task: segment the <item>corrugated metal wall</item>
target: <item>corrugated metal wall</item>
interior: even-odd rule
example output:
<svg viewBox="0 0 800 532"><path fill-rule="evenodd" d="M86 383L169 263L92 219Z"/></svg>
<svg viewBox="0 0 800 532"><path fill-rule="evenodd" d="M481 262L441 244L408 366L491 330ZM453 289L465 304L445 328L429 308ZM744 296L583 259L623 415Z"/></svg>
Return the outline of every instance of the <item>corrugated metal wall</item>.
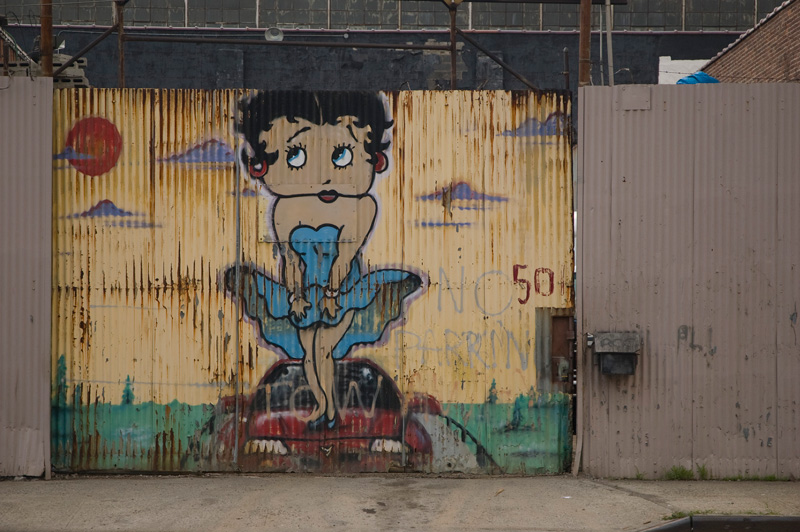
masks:
<svg viewBox="0 0 800 532"><path fill-rule="evenodd" d="M800 88L796 85L719 85L697 86L629 86L582 89L580 117L581 145L578 170L577 203L578 328L581 336L608 331L636 331L644 342L634 376L602 376L594 354L583 344L581 363L583 383L579 424L584 470L598 476L662 478L674 467L692 470L697 477L797 477L800 473L800 447L796 444L800 422L800 390L794 381L800 373L800 349L797 343L797 300L800 295L800 246L796 234L800 189L797 184Z"/></svg>
<svg viewBox="0 0 800 532"><path fill-rule="evenodd" d="M0 335L3 339L0 357L0 372L3 384L0 391L0 476L15 475L39 476L50 473L50 426L48 396L50 368L51 268L52 183L50 137L52 118L52 80L0 77L0 163L0 180L4 192L0 197L0 213L3 229L0 233L0 314Z"/></svg>
<svg viewBox="0 0 800 532"><path fill-rule="evenodd" d="M54 360L54 463L61 469L382 471L400 468L426 471L559 472L571 457L569 360L564 323L572 312L572 199L568 96L560 93L462 92L405 92L392 94L57 90L55 115L56 261ZM332 263L348 253L349 272L336 290ZM367 149L379 119L388 121L377 148ZM334 377L327 375L324 346L336 361ZM249 164L234 163L240 150Z"/></svg>
<svg viewBox="0 0 800 532"><path fill-rule="evenodd" d="M189 437L207 421L217 397L235 393L236 307L220 288L217 266L235 261L236 227L231 122L235 97L232 92L57 90L54 109L55 241L54 305L53 442L54 465L60 469L179 470L188 453Z"/></svg>

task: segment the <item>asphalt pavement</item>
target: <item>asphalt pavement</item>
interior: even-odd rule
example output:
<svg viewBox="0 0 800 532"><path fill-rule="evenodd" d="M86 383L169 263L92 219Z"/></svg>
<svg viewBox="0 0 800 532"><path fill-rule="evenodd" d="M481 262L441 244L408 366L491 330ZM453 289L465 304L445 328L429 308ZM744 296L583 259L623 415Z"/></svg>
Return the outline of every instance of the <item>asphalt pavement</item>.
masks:
<svg viewBox="0 0 800 532"><path fill-rule="evenodd" d="M396 474L344 477L295 474L224 474L195 476L98 476L86 475L37 479L7 479L0 481L0 530L29 531L135 530L140 531L332 530L511 531L638 531L660 526L684 515L800 515L800 483L783 481L767 482L739 481L658 481L604 480L567 476L535 477L443 477Z"/></svg>

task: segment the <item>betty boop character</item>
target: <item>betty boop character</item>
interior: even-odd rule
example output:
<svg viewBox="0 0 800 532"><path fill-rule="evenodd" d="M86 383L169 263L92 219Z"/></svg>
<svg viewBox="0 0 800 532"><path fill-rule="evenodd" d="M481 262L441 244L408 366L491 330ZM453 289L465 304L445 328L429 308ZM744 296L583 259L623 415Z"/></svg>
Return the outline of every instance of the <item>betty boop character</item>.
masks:
<svg viewBox="0 0 800 532"><path fill-rule="evenodd" d="M241 101L238 129L244 140L239 159L250 178L262 184L272 199L268 222L281 257L278 280L255 268L243 269L241 291L246 314L258 323L262 339L295 359L303 359L305 375L317 405L309 415L309 425L336 424L335 361L346 356L354 345L377 342L389 324L401 316L403 301L422 286L419 275L399 269L366 270L361 252L372 231L379 206L372 190L376 175L388 170L391 121L381 96L373 93L299 92L260 92ZM233 268L225 272L228 289L235 290Z"/></svg>

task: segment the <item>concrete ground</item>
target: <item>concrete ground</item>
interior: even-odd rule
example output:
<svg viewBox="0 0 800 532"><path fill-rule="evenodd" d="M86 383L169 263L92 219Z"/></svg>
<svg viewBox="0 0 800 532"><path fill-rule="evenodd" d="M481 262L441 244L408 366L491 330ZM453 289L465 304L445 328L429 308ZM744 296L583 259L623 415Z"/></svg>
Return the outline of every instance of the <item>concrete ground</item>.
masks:
<svg viewBox="0 0 800 532"><path fill-rule="evenodd" d="M53 480L0 480L0 530L26 531L109 530L174 531L293 530L381 530L462 531L487 530L572 531L638 531L662 525L668 516L691 512L731 515L800 515L800 482L659 481L601 480L567 476L545 477L438 478L433 476L379 475L352 477L326 477L294 474L264 475L234 475L172 476L83 476L57 477Z"/></svg>

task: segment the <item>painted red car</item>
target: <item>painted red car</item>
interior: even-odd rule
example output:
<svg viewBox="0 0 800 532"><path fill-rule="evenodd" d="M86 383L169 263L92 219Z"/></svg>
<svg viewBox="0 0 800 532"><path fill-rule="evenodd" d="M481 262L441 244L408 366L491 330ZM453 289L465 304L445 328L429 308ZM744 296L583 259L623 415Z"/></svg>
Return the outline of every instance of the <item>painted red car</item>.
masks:
<svg viewBox="0 0 800 532"><path fill-rule="evenodd" d="M345 472L368 471L386 471L395 467L407 466L412 469L423 469L431 457L431 437L416 417L421 414L441 415L441 405L431 396L417 393L406 402L393 379L374 363L365 359L346 359L337 362L335 371L337 416L331 427L326 422L310 420L315 403L300 361L280 360L268 370L253 393L241 400L242 421L239 425L238 462L244 470L304 470ZM224 398L224 409L229 413L217 432L217 452L228 452L237 446L232 398Z"/></svg>

